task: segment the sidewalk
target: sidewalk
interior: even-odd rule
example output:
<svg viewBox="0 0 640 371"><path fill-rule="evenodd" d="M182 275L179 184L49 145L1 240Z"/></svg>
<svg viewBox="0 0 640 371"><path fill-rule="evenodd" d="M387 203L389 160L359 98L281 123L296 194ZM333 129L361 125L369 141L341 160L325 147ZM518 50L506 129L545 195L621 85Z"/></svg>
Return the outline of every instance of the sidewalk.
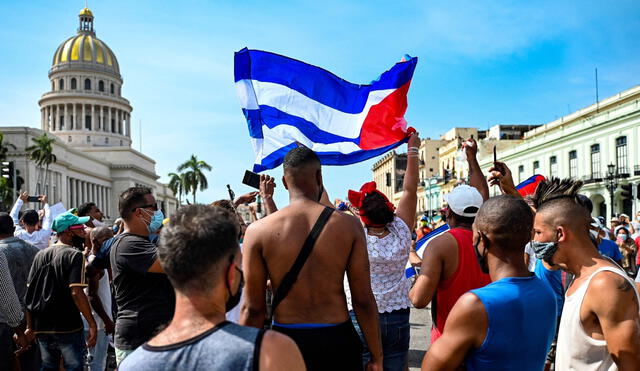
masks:
<svg viewBox="0 0 640 371"><path fill-rule="evenodd" d="M411 309L410 320L411 333L410 346L408 358L409 371L420 371L420 366L429 342L431 325L431 318L430 307L423 309Z"/></svg>

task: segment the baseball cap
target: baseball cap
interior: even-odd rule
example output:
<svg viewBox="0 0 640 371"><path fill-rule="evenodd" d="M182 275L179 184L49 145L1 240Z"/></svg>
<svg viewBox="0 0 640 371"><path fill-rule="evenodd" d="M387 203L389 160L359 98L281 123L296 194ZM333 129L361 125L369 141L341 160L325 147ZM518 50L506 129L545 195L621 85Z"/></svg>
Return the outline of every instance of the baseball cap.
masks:
<svg viewBox="0 0 640 371"><path fill-rule="evenodd" d="M69 211L67 211L57 216L53 221L52 228L55 232L59 233L64 231L70 227L74 225L81 225L86 223L90 220L90 216L80 217L73 214Z"/></svg>
<svg viewBox="0 0 640 371"><path fill-rule="evenodd" d="M455 214L466 217L475 217L479 208L483 205L483 198L477 189L468 185L462 184L454 188L452 192L444 195L444 200L448 203L449 207ZM469 208L475 208L470 211Z"/></svg>
<svg viewBox="0 0 640 371"><path fill-rule="evenodd" d="M592 217L592 222L590 225L598 230L602 230L603 228L603 226L599 218Z"/></svg>

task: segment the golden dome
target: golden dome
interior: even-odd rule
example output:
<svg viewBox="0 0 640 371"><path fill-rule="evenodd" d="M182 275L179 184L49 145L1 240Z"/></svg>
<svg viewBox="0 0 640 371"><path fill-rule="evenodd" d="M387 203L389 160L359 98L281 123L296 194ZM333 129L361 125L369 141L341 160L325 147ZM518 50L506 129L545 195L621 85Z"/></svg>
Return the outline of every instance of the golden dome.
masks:
<svg viewBox="0 0 640 371"><path fill-rule="evenodd" d="M82 69L84 68L112 73L119 76L119 66L116 57L109 47L102 41L96 37L93 28L93 15L88 8L83 8L80 13L80 26L76 35L64 41L55 51L52 63L52 71L70 67L77 69ZM87 19L87 15L92 17Z"/></svg>
<svg viewBox="0 0 640 371"><path fill-rule="evenodd" d="M93 15L89 8L85 7L80 11L79 16L83 16L87 15L93 17Z"/></svg>

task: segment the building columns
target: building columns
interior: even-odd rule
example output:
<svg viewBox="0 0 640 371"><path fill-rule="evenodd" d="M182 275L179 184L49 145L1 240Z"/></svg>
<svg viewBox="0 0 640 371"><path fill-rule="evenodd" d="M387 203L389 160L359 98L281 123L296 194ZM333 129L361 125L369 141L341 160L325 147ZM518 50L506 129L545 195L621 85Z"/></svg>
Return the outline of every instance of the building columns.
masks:
<svg viewBox="0 0 640 371"><path fill-rule="evenodd" d="M64 108L64 122L63 124L65 129L66 127L67 131L70 126L70 119L68 113L68 104L65 103Z"/></svg>
<svg viewBox="0 0 640 371"><path fill-rule="evenodd" d="M81 126L81 130L86 130L86 106L83 102L82 105L82 109Z"/></svg>
<svg viewBox="0 0 640 371"><path fill-rule="evenodd" d="M131 126L130 117L130 113L127 113L126 124L126 136L130 138L131 136Z"/></svg>
<svg viewBox="0 0 640 371"><path fill-rule="evenodd" d="M112 110L110 106L108 108L107 106L108 112L108 132L112 132Z"/></svg>

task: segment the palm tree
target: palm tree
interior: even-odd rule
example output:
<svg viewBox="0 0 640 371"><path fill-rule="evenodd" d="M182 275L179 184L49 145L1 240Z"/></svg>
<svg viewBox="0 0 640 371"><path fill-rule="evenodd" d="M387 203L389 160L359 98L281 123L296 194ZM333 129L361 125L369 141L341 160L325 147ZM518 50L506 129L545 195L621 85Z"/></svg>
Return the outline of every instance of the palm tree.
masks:
<svg viewBox="0 0 640 371"><path fill-rule="evenodd" d="M185 186L184 178L184 174L180 174L172 172L167 175L171 178L168 184L169 189L171 189L174 194L178 196L180 205L182 204L181 199L182 194L185 193L184 184Z"/></svg>
<svg viewBox="0 0 640 371"><path fill-rule="evenodd" d="M183 173L184 178L183 179L184 183L183 186L185 194L188 194L190 190L193 194L193 203L196 204L196 193L198 189L201 191L208 188L208 182L206 177L203 172L203 170L211 171L212 167L204 161L198 159L193 153L189 160L182 164L176 169L179 171L187 171Z"/></svg>
<svg viewBox="0 0 640 371"><path fill-rule="evenodd" d="M38 177L38 184L41 179L41 173L44 166L45 176L43 187L45 190L48 180L48 170L51 163L57 162L57 158L55 154L53 154L53 148L52 144L56 141L53 137L48 137L45 132L41 136L31 139L35 144L26 148L26 151L29 152L29 158L34 161L35 161L40 170ZM37 189L38 193L41 190Z"/></svg>

